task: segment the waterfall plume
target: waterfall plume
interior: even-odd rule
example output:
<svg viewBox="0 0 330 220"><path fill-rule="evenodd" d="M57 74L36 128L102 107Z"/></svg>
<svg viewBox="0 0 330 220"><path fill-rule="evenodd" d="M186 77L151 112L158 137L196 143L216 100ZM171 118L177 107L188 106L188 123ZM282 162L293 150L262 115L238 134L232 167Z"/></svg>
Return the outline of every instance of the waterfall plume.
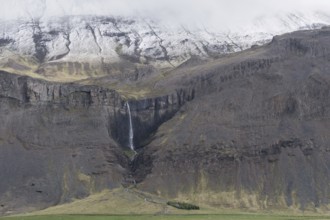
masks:
<svg viewBox="0 0 330 220"><path fill-rule="evenodd" d="M134 141L133 143L134 137L133 127L131 115L130 106L128 102L126 102L127 112L128 110L129 122L129 146L133 151L134 149Z"/></svg>

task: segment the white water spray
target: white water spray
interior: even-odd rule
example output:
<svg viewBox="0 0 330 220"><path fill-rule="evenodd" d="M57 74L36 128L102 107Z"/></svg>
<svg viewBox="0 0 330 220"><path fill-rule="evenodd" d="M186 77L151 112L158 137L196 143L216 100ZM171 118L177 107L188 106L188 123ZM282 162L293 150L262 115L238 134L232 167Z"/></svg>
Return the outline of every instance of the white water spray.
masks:
<svg viewBox="0 0 330 220"><path fill-rule="evenodd" d="M132 148L130 149L134 151L134 144L133 142L134 136L132 122L130 107L128 102L126 102L126 105L129 117L129 147Z"/></svg>

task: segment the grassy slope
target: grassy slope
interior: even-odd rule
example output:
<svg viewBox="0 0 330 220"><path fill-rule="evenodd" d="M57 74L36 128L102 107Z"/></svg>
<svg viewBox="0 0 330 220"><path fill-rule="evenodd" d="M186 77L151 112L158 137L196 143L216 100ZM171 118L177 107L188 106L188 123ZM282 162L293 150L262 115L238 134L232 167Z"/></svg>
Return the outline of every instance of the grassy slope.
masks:
<svg viewBox="0 0 330 220"><path fill-rule="evenodd" d="M164 213L167 209L166 202L167 201L149 194L140 192L132 189L125 189L121 188L110 191L106 190L100 193L94 194L86 198L79 200L74 201L70 203L56 206L43 210L31 214L34 215L42 215L65 214L116 214L124 215L139 214L145 214Z"/></svg>
<svg viewBox="0 0 330 220"><path fill-rule="evenodd" d="M223 210L201 205L201 210L193 210L189 211L176 209L166 205L167 200L148 193L146 193L133 189L125 189L121 188L110 191L104 191L100 193L92 195L84 199L74 201L70 203L52 207L47 209L19 216L8 217L0 218L0 220L42 220L46 219L55 220L69 220L84 219L101 220L105 219L114 220L143 220L147 219L162 220L179 220L183 219L214 220L218 219L229 220L285 220L326 219L330 219L330 216L323 216L319 214L309 214L304 216L300 213L259 213L244 212L237 210Z"/></svg>

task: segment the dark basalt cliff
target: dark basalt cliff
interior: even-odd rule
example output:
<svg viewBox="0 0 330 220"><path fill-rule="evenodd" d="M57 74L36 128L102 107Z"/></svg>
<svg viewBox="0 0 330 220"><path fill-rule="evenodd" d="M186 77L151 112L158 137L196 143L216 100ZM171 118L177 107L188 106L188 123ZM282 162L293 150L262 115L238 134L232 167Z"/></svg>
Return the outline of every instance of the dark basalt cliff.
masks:
<svg viewBox="0 0 330 220"><path fill-rule="evenodd" d="M128 149L128 136L129 122L125 101L115 91L94 86L84 86L76 84L57 84L16 75L0 71L0 180L0 213L6 213L38 209L69 201L73 198L82 198L92 193L121 186L130 175L130 159L126 156L124 151ZM137 149L147 142L150 137L162 122L171 118L183 103L191 97L179 91L172 94L156 98L130 102L135 133L134 143Z"/></svg>
<svg viewBox="0 0 330 220"><path fill-rule="evenodd" d="M153 142L148 145L140 161L149 161L150 166L146 168L143 163L135 163L136 177L143 176L140 171L149 169L149 173L140 185L140 189L151 191L160 195L185 199L199 203L207 203L216 206L242 208L272 209L285 207L314 210L329 208L330 190L330 156L329 139L330 119L330 32L327 28L317 31L303 31L275 37L270 44L233 55L206 64L173 70L166 80L158 83L158 87L178 86L184 88L194 88L195 94L194 100L184 105L174 118L160 127Z"/></svg>
<svg viewBox="0 0 330 220"><path fill-rule="evenodd" d="M96 86L52 83L3 72L0 75L0 213L15 212L42 208L69 201L73 198L81 198L104 189L129 185L129 179L133 179L137 188L166 197L192 201L199 204L207 204L219 207L264 209L291 208L314 210L329 209L330 189L330 138L328 134L330 126L330 31L326 28L318 31L302 31L275 37L271 43L262 47L256 47L209 62L192 61L162 75L153 88L163 92L163 96L129 101L133 121L134 143L138 153L132 161L127 155L129 122L125 100L115 91Z"/></svg>

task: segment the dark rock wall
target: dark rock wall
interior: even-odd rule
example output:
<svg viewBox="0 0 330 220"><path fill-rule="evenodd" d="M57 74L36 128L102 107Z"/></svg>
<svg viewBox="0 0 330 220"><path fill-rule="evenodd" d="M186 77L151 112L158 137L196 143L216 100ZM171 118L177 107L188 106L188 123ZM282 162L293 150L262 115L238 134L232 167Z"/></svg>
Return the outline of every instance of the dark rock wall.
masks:
<svg viewBox="0 0 330 220"><path fill-rule="evenodd" d="M117 143L113 141L108 131L110 116L107 112L115 108L115 100L120 99L114 91L107 91L92 87L81 87L73 85L67 85L53 84L1 72L0 77L1 101L0 108L0 119L1 123L0 136L1 165L0 202L3 206L2 212L17 208L41 208L68 201L72 198L81 198L91 193L106 188L119 187L126 170L127 159L123 156Z"/></svg>
<svg viewBox="0 0 330 220"><path fill-rule="evenodd" d="M330 154L329 144L330 112L330 68L329 61L330 35L321 30L313 32L300 32L278 37L269 45L230 57L230 61L223 60L183 71L179 70L167 81L185 88L194 88L195 99L188 103L176 114L174 118L161 126L155 135L154 139L138 157L141 162L135 162L135 174L137 179L141 178L140 188L165 196L191 200L216 206L236 208L293 208L316 211L322 208L328 211L330 194L329 180Z"/></svg>
<svg viewBox="0 0 330 220"><path fill-rule="evenodd" d="M81 198L103 189L119 187L129 173L129 158L123 153L128 147L128 113L125 107L125 102L115 91L93 86L85 86L74 84L57 84L1 72L0 77L0 180L0 196L1 212L6 213L12 209L17 212L32 209L41 208L69 201L73 198ZM135 139L134 140L135 145L138 149L143 146L157 129L159 125L173 116L188 97L180 92L157 98L138 101L130 101Z"/></svg>

